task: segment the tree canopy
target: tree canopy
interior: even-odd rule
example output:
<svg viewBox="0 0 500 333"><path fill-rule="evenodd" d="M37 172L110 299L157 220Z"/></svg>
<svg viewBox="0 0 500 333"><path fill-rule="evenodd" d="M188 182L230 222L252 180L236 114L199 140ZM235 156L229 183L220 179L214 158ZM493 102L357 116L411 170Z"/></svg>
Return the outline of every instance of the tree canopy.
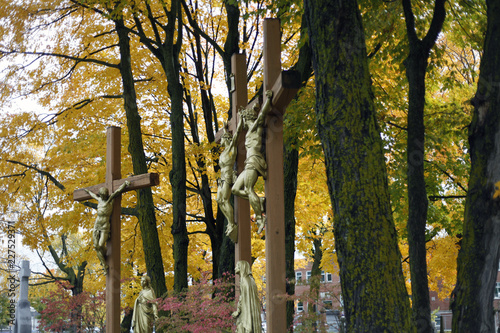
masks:
<svg viewBox="0 0 500 333"><path fill-rule="evenodd" d="M232 116L229 94L232 53L246 52L249 100L262 93L262 20L267 17L281 18L283 67L296 69L302 74L303 86L285 114L285 154L291 215L288 254L296 250L309 255L316 239L321 239L321 268L326 271L353 274L355 268L339 265L339 249L349 246L341 239L368 229L390 238L392 260L410 294L432 289L442 298L449 298L456 281L457 256L464 233L464 210L471 169L468 129L478 106L471 104L477 86L486 30L487 8L483 1L360 1L352 9L359 35L327 45L329 58L341 43L344 51L336 53L340 61L325 73L345 79L346 85L367 84L359 93L340 93L341 85L326 93L341 109L353 103L363 103L362 112L343 127L332 126L343 113L335 111L331 120L318 112L320 67L312 67L311 57L318 59L318 49L309 48L320 13L303 11L314 2L291 1L103 0L74 0L12 1L0 0L0 149L0 207L3 221L12 220L25 245L39 254L47 268L32 280L40 286L40 296L51 292L43 285L60 280L76 295L84 291L96 292L104 288L104 277L90 243L96 204L72 202L72 191L105 181L105 131L108 126L122 126L122 175L159 172L161 187L126 194L122 202L122 278L134 280L125 291L124 306L131 306L138 287L136 276L148 272L158 295L188 287L188 280L199 280L209 271L214 279L234 270L234 246L224 232L225 220L215 201L220 150L214 135ZM265 270L263 235L252 234L255 279L261 284ZM366 64L357 80L352 71L340 75L353 54ZM345 145L356 131L370 148L364 152ZM417 257L426 281L415 290ZM425 62L411 72L412 61L425 54ZM387 224L374 225L379 207ZM355 173L333 181L333 177L350 170ZM416 87L411 75L417 75L424 90ZM341 151L346 161L328 159ZM371 122L356 129L362 116ZM420 193L415 194L414 176L418 178ZM366 166L366 180L356 173ZM359 219L359 230L353 227L354 216ZM373 209L365 199L373 194ZM263 182L257 183L257 190L264 192ZM6 233L7 223L2 222L0 228ZM412 206L415 200L427 208ZM336 172L328 171L335 160ZM410 172L417 165L417 177ZM287 264L293 273L293 259ZM347 219L346 210L354 214Z"/></svg>

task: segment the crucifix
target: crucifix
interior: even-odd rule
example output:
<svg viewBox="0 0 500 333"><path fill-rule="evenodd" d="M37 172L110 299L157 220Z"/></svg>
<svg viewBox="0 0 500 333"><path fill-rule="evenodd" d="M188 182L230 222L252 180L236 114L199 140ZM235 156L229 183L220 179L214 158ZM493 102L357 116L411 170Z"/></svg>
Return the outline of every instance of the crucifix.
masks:
<svg viewBox="0 0 500 333"><path fill-rule="evenodd" d="M98 193L101 188L106 188L109 193L114 193L120 189L116 195L112 203L113 206L110 221L111 227L109 240L107 242L107 254L105 258L108 268L106 274L106 333L120 333L120 297L121 255L120 251L121 235L121 225L120 221L121 207L121 192L129 191L154 186L159 184L159 175L155 173L143 174L121 179L121 129L118 127L110 127L107 129L106 174L105 183L104 183L81 189L74 190L73 197L75 201L83 201L93 198L87 191L94 193Z"/></svg>
<svg viewBox="0 0 500 333"><path fill-rule="evenodd" d="M293 99L300 86L300 78L296 71L281 71L281 38L280 23L278 19L265 19L264 24L264 99L261 105L265 105L268 91L272 91L272 110L268 113L266 121L266 148L267 178L265 182L266 202L266 266L266 302L267 332L274 333L286 332L286 302L281 296L286 294L285 239L284 204L283 153L283 115L289 102ZM228 125L228 130L235 133L240 117L238 110L245 108L251 108L260 101L256 100L247 105L246 59L244 54L234 54L232 58L231 92L232 102L232 118ZM235 196L235 221L238 227L238 237L235 246L235 262L245 260L251 265L251 249L250 206L248 200ZM243 171L246 157L245 140L245 133L239 136L236 164L238 175ZM219 131L215 137L219 141L224 131Z"/></svg>

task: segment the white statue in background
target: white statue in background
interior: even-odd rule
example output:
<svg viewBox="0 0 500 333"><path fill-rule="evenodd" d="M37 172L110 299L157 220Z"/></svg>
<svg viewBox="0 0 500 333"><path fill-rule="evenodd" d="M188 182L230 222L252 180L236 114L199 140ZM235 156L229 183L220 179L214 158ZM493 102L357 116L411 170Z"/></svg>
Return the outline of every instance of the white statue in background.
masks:
<svg viewBox="0 0 500 333"><path fill-rule="evenodd" d="M131 184L126 180L115 192L110 195L108 189L105 187L100 187L98 195L86 189L84 189L91 197L98 201L97 210L97 216L93 230L93 242L94 248L101 263L106 270L108 270L108 266L106 263L106 254L107 250L106 243L109 238L111 225L110 220L113 208L113 202L116 197L117 196L122 193L125 188Z"/></svg>
<svg viewBox="0 0 500 333"><path fill-rule="evenodd" d="M151 286L151 281L149 276L145 275L141 279L141 283L142 289L135 301L134 306L132 318L132 322L131 326L134 332L135 333L153 333L153 324L158 318L157 304L155 303L156 297L154 292Z"/></svg>
<svg viewBox="0 0 500 333"><path fill-rule="evenodd" d="M243 121L244 127L247 131L245 138L246 155L245 166L244 170L240 173L232 189L233 194L249 200L250 204L256 215L256 222L258 225L258 234L264 229L266 221L264 214L265 210L264 204L265 198L260 198L255 192L254 187L260 175L265 179L267 178L267 164L261 152L262 146L262 135L264 128L264 123L267 115L272 108L272 99L273 93L269 89L266 93L267 99L262 108L261 112L257 116L258 106L254 109L247 108L241 112L241 118Z"/></svg>
<svg viewBox="0 0 500 333"><path fill-rule="evenodd" d="M245 260L241 260L236 264L235 273L240 275L240 294L236 311L232 313L233 318L237 318L236 325L236 333L262 333L261 318L261 306L257 288L254 278L253 278L249 263Z"/></svg>
<svg viewBox="0 0 500 333"><path fill-rule="evenodd" d="M237 243L238 230L234 220L234 212L233 207L230 202L231 189L236 179L236 174L234 170L234 166L237 156L237 145L239 137L243 127L243 122L241 118L236 131L233 137L229 132L227 128L227 124L224 125L225 132L222 136L221 140L221 144L224 149L220 155L219 159L219 163L221 174L220 178L218 180L217 201L221 210L225 216L228 222L226 234L233 242Z"/></svg>

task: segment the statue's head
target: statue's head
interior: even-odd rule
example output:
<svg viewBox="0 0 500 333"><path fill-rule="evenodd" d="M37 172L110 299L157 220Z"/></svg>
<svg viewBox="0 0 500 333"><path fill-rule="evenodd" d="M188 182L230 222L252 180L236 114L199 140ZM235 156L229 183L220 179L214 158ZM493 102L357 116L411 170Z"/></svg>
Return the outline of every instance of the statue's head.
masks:
<svg viewBox="0 0 500 333"><path fill-rule="evenodd" d="M240 260L236 265L235 269L235 273L238 274L242 277L243 277L247 276L251 274L251 270L250 265L247 261L244 260Z"/></svg>
<svg viewBox="0 0 500 333"><path fill-rule="evenodd" d="M222 146L226 146L232 139L232 136L230 132L225 131L221 138L221 144Z"/></svg>
<svg viewBox="0 0 500 333"><path fill-rule="evenodd" d="M107 188L105 187L101 187L99 190L99 196L102 198L107 199L109 196L109 192Z"/></svg>
<svg viewBox="0 0 500 333"><path fill-rule="evenodd" d="M151 284L151 280L149 276L147 275L143 275L141 278L141 285L143 288L150 287Z"/></svg>
<svg viewBox="0 0 500 333"><path fill-rule="evenodd" d="M260 108L259 104L257 103L251 108L249 107L244 109L240 111L240 114L244 121L255 121L257 118L257 114Z"/></svg>

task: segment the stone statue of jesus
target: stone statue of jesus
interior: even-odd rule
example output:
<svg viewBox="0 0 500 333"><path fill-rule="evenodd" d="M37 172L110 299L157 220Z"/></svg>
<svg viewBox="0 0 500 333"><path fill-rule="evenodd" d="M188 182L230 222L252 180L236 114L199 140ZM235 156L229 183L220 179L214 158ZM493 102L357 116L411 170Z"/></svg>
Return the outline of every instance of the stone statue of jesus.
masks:
<svg viewBox="0 0 500 333"><path fill-rule="evenodd" d="M237 241L238 229L234 219L234 212L233 207L230 202L231 189L235 181L236 177L234 166L237 155L237 145L239 137L243 127L243 122L241 118L236 131L233 137L227 129L227 123L225 126L225 132L221 138L221 144L224 148L219 157L219 163L221 174L220 178L218 179L217 202L221 210L227 219L228 223L226 230L226 234L235 244Z"/></svg>
<svg viewBox="0 0 500 333"><path fill-rule="evenodd" d="M92 198L98 201L97 210L97 216L93 230L93 244L100 262L107 272L108 266L106 263L106 254L107 250L106 243L110 235L110 227L111 229L110 219L113 208L113 202L117 195L121 194L126 187L130 185L130 182L126 181L114 192L110 196L107 187L100 187L98 195L97 195L87 189L84 189Z"/></svg>
<svg viewBox="0 0 500 333"><path fill-rule="evenodd" d="M262 135L264 128L264 123L267 115L272 108L271 100L274 93L270 90L266 92L267 99L260 112L257 116L256 110L250 109L246 109L241 112L241 116L243 120L244 127L247 131L245 138L245 145L247 154L246 157L244 170L240 173L235 183L232 188L232 193L245 199L248 199L256 215L256 222L258 226L258 234L264 229L266 220L262 214L265 213L264 204L265 198L260 198L255 192L254 187L260 175L265 179L267 178L267 164L261 152L262 144Z"/></svg>

